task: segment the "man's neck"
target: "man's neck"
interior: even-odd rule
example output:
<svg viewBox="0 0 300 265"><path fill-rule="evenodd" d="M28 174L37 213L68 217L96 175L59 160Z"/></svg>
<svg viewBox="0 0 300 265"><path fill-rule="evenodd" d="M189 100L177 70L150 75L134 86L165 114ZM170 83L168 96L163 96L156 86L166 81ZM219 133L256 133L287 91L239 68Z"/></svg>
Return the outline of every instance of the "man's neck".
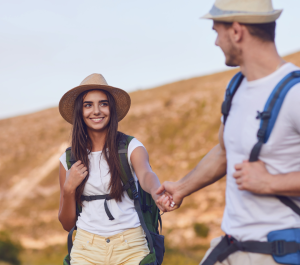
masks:
<svg viewBox="0 0 300 265"><path fill-rule="evenodd" d="M243 54L242 62L240 66L242 73L246 77L248 81L253 81L262 78L271 74L283 65L285 62L279 55L273 42L266 43L262 43L258 44L258 43L252 44L255 46L245 48Z"/></svg>

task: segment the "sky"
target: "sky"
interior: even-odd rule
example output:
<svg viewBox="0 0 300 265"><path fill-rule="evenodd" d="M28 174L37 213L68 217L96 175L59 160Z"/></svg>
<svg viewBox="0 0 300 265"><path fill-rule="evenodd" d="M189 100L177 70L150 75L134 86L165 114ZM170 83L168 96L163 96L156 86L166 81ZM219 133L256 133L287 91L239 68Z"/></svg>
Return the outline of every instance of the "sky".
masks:
<svg viewBox="0 0 300 265"><path fill-rule="evenodd" d="M101 73L110 85L129 91L149 88L175 81L225 70L224 57L219 48L214 45L216 34L212 29L212 21L198 18L209 11L215 0L84 0L0 0L0 90L1 94L0 105L0 119L25 114L57 105L63 94L80 83L85 77L93 73ZM299 17L300 0L273 0L274 9L285 9L277 23L276 42L280 54L285 55L300 50Z"/></svg>

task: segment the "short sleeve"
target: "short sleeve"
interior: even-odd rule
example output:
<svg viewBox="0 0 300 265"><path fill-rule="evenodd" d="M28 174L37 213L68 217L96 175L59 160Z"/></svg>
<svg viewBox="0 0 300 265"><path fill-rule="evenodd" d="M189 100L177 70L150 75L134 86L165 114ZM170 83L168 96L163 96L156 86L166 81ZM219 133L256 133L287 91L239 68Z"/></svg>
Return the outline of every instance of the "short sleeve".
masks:
<svg viewBox="0 0 300 265"><path fill-rule="evenodd" d="M66 154L65 151L59 159L61 163L64 167L67 172L68 170L68 169L66 161Z"/></svg>
<svg viewBox="0 0 300 265"><path fill-rule="evenodd" d="M133 138L129 144L128 147L128 162L130 165L131 167L132 165L130 158L132 153L136 148L140 146L144 147L144 145L139 141L135 138Z"/></svg>

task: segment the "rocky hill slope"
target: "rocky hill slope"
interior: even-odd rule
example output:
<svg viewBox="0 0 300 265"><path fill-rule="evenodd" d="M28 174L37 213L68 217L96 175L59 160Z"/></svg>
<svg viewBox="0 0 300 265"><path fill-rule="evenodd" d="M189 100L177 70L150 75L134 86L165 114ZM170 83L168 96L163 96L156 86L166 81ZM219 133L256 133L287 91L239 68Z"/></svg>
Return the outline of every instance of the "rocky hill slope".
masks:
<svg viewBox="0 0 300 265"><path fill-rule="evenodd" d="M11 231L12 237L17 237L26 249L45 249L51 246L65 245L67 233L63 230L57 219L59 199L58 168L58 158L69 144L71 126L60 117L57 108L51 108L37 113L0 120L0 206L2 210L0 214L0 230ZM216 144L218 139L217 134L220 123L220 107L226 86L230 79L238 69L180 81L151 89L138 91L131 93L132 106L128 115L120 124L120 130L139 139L148 150L152 167L162 181L167 180L176 180L182 177L191 170L206 153ZM221 234L220 226L224 204L225 180L221 180L213 185L187 198L180 209L172 213L168 213L163 216L164 233L171 249L184 248L204 251L210 239ZM198 236L194 228L196 223L204 223L209 229L208 237L202 238ZM300 66L300 52L288 56L284 59ZM173 260L167 264L176 264Z"/></svg>

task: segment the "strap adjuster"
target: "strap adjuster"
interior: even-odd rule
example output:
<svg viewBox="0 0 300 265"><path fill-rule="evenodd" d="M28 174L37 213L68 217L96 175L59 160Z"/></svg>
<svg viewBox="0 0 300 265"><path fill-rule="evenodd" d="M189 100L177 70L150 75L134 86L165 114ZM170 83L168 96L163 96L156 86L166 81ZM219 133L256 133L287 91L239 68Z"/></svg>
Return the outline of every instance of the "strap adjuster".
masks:
<svg viewBox="0 0 300 265"><path fill-rule="evenodd" d="M131 190L133 195L133 199L138 199L139 197L139 195L136 189L136 188L132 189Z"/></svg>
<svg viewBox="0 0 300 265"><path fill-rule="evenodd" d="M284 240L279 240L272 242L272 251L274 255L278 256L282 256L286 255L286 243L288 243Z"/></svg>
<svg viewBox="0 0 300 265"><path fill-rule="evenodd" d="M270 119L271 115L272 114L268 111L265 111L261 112L257 111L257 114L256 119L258 119L265 120Z"/></svg>
<svg viewBox="0 0 300 265"><path fill-rule="evenodd" d="M131 186L134 185L134 178L133 177L128 180L128 181Z"/></svg>
<svg viewBox="0 0 300 265"><path fill-rule="evenodd" d="M262 140L264 138L266 131L265 129L260 128L257 133L257 135L258 139Z"/></svg>

